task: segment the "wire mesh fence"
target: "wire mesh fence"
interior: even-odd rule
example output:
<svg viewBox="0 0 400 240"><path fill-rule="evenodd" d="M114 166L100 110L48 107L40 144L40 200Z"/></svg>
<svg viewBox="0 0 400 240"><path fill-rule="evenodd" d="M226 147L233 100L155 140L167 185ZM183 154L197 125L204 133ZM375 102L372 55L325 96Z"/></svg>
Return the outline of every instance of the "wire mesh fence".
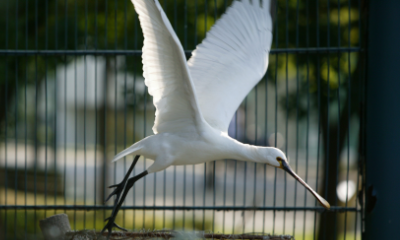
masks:
<svg viewBox="0 0 400 240"><path fill-rule="evenodd" d="M363 188L364 135L364 78L365 69L363 4L360 0L342 1L281 0L272 2L272 13L274 21L273 40L267 74L249 94L239 108L229 127L229 135L242 142L262 146L276 146L288 155L294 170L332 204L331 211L325 211L305 189L282 171L262 164L247 163L230 159L192 166L174 166L146 177L135 185L124 204L116 222L127 229L164 229L203 230L228 234L239 234L250 232L293 235L297 239L361 239L363 217L363 197L357 193ZM0 41L0 239L41 239L38 220L56 213L68 213L73 230L101 229L112 208L112 204L103 201L110 192L107 186L120 182L134 157L130 156L117 163L109 162L115 154L144 137L151 135L155 109L142 77L141 52L143 37L137 15L129 0L96 1L44 0L7 0L0 3L0 23L3 33ZM160 0L189 58L196 45L202 41L210 28L231 4L232 0ZM136 169L137 174L149 166L149 160L141 158Z"/></svg>

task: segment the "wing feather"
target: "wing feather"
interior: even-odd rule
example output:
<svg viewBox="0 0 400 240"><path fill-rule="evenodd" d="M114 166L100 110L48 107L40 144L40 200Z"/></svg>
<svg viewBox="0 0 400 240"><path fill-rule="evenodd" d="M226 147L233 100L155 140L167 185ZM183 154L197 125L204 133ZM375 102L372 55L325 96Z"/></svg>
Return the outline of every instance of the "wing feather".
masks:
<svg viewBox="0 0 400 240"><path fill-rule="evenodd" d="M156 114L153 130L154 134L165 132L188 131L197 131L205 122L201 114L196 98L196 93L190 75L183 49L169 21L157 0L132 0L136 11L138 13L141 26L144 36L144 41L142 58L143 66L143 75L145 79L145 83L148 88L149 94L153 96L153 102L156 108Z"/></svg>
<svg viewBox="0 0 400 240"><path fill-rule="evenodd" d="M244 0L240 2L236 0L223 16L216 23L207 34L206 39L193 51L192 56L188 62L189 69L198 95L198 101L203 117L211 126L226 133L235 111L248 93L259 81L264 75L267 69L269 52L272 40L272 21L269 10L270 4L270 0L262 0L261 3L257 0Z"/></svg>

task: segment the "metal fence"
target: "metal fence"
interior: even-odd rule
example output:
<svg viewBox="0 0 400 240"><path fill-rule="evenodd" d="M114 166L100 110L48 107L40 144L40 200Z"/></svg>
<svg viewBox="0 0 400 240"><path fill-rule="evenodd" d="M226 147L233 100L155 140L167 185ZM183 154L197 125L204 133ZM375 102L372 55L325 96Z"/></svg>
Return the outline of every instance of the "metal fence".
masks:
<svg viewBox="0 0 400 240"><path fill-rule="evenodd" d="M256 145L280 147L287 155L296 172L332 204L331 211L325 211L305 189L281 171L266 165L227 160L192 166L175 166L146 177L136 184L127 198L116 221L127 229L166 229L203 230L222 233L267 232L274 234L292 234L297 239L361 239L363 208L364 116L363 106L365 95L364 11L360 0L344 1L279 0L273 4L274 36L267 74L250 93L237 111L229 129L229 134L240 141ZM120 181L134 157L130 156L117 163L109 163L113 156L124 148L146 136L151 135L155 109L143 81L141 55L143 38L137 16L130 1L13 0L0 1L0 24L2 31L0 41L0 239L42 239L37 221L56 213L68 213L73 229L101 229L113 206L103 201L110 192L107 186ZM160 0L189 57L192 50L206 36L206 32L233 1L213 0ZM148 160L138 162L139 171L145 168Z"/></svg>

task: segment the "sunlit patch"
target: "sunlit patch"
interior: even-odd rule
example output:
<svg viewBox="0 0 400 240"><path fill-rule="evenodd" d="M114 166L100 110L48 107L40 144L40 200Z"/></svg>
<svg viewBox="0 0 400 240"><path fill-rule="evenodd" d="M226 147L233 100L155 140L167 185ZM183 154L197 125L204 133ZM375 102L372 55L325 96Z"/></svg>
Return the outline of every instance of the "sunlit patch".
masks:
<svg viewBox="0 0 400 240"><path fill-rule="evenodd" d="M350 180L347 182L348 181L343 181L339 183L336 190L338 199L342 202L346 202L346 198L349 200L353 197L356 191L356 186L354 182Z"/></svg>

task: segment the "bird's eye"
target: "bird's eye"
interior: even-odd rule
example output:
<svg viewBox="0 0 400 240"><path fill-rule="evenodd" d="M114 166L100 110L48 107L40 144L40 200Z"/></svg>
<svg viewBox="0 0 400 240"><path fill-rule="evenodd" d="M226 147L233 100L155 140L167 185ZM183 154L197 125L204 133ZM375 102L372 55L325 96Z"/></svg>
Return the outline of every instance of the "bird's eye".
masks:
<svg viewBox="0 0 400 240"><path fill-rule="evenodd" d="M281 161L285 161L280 157L278 157L276 158L278 162Z"/></svg>

